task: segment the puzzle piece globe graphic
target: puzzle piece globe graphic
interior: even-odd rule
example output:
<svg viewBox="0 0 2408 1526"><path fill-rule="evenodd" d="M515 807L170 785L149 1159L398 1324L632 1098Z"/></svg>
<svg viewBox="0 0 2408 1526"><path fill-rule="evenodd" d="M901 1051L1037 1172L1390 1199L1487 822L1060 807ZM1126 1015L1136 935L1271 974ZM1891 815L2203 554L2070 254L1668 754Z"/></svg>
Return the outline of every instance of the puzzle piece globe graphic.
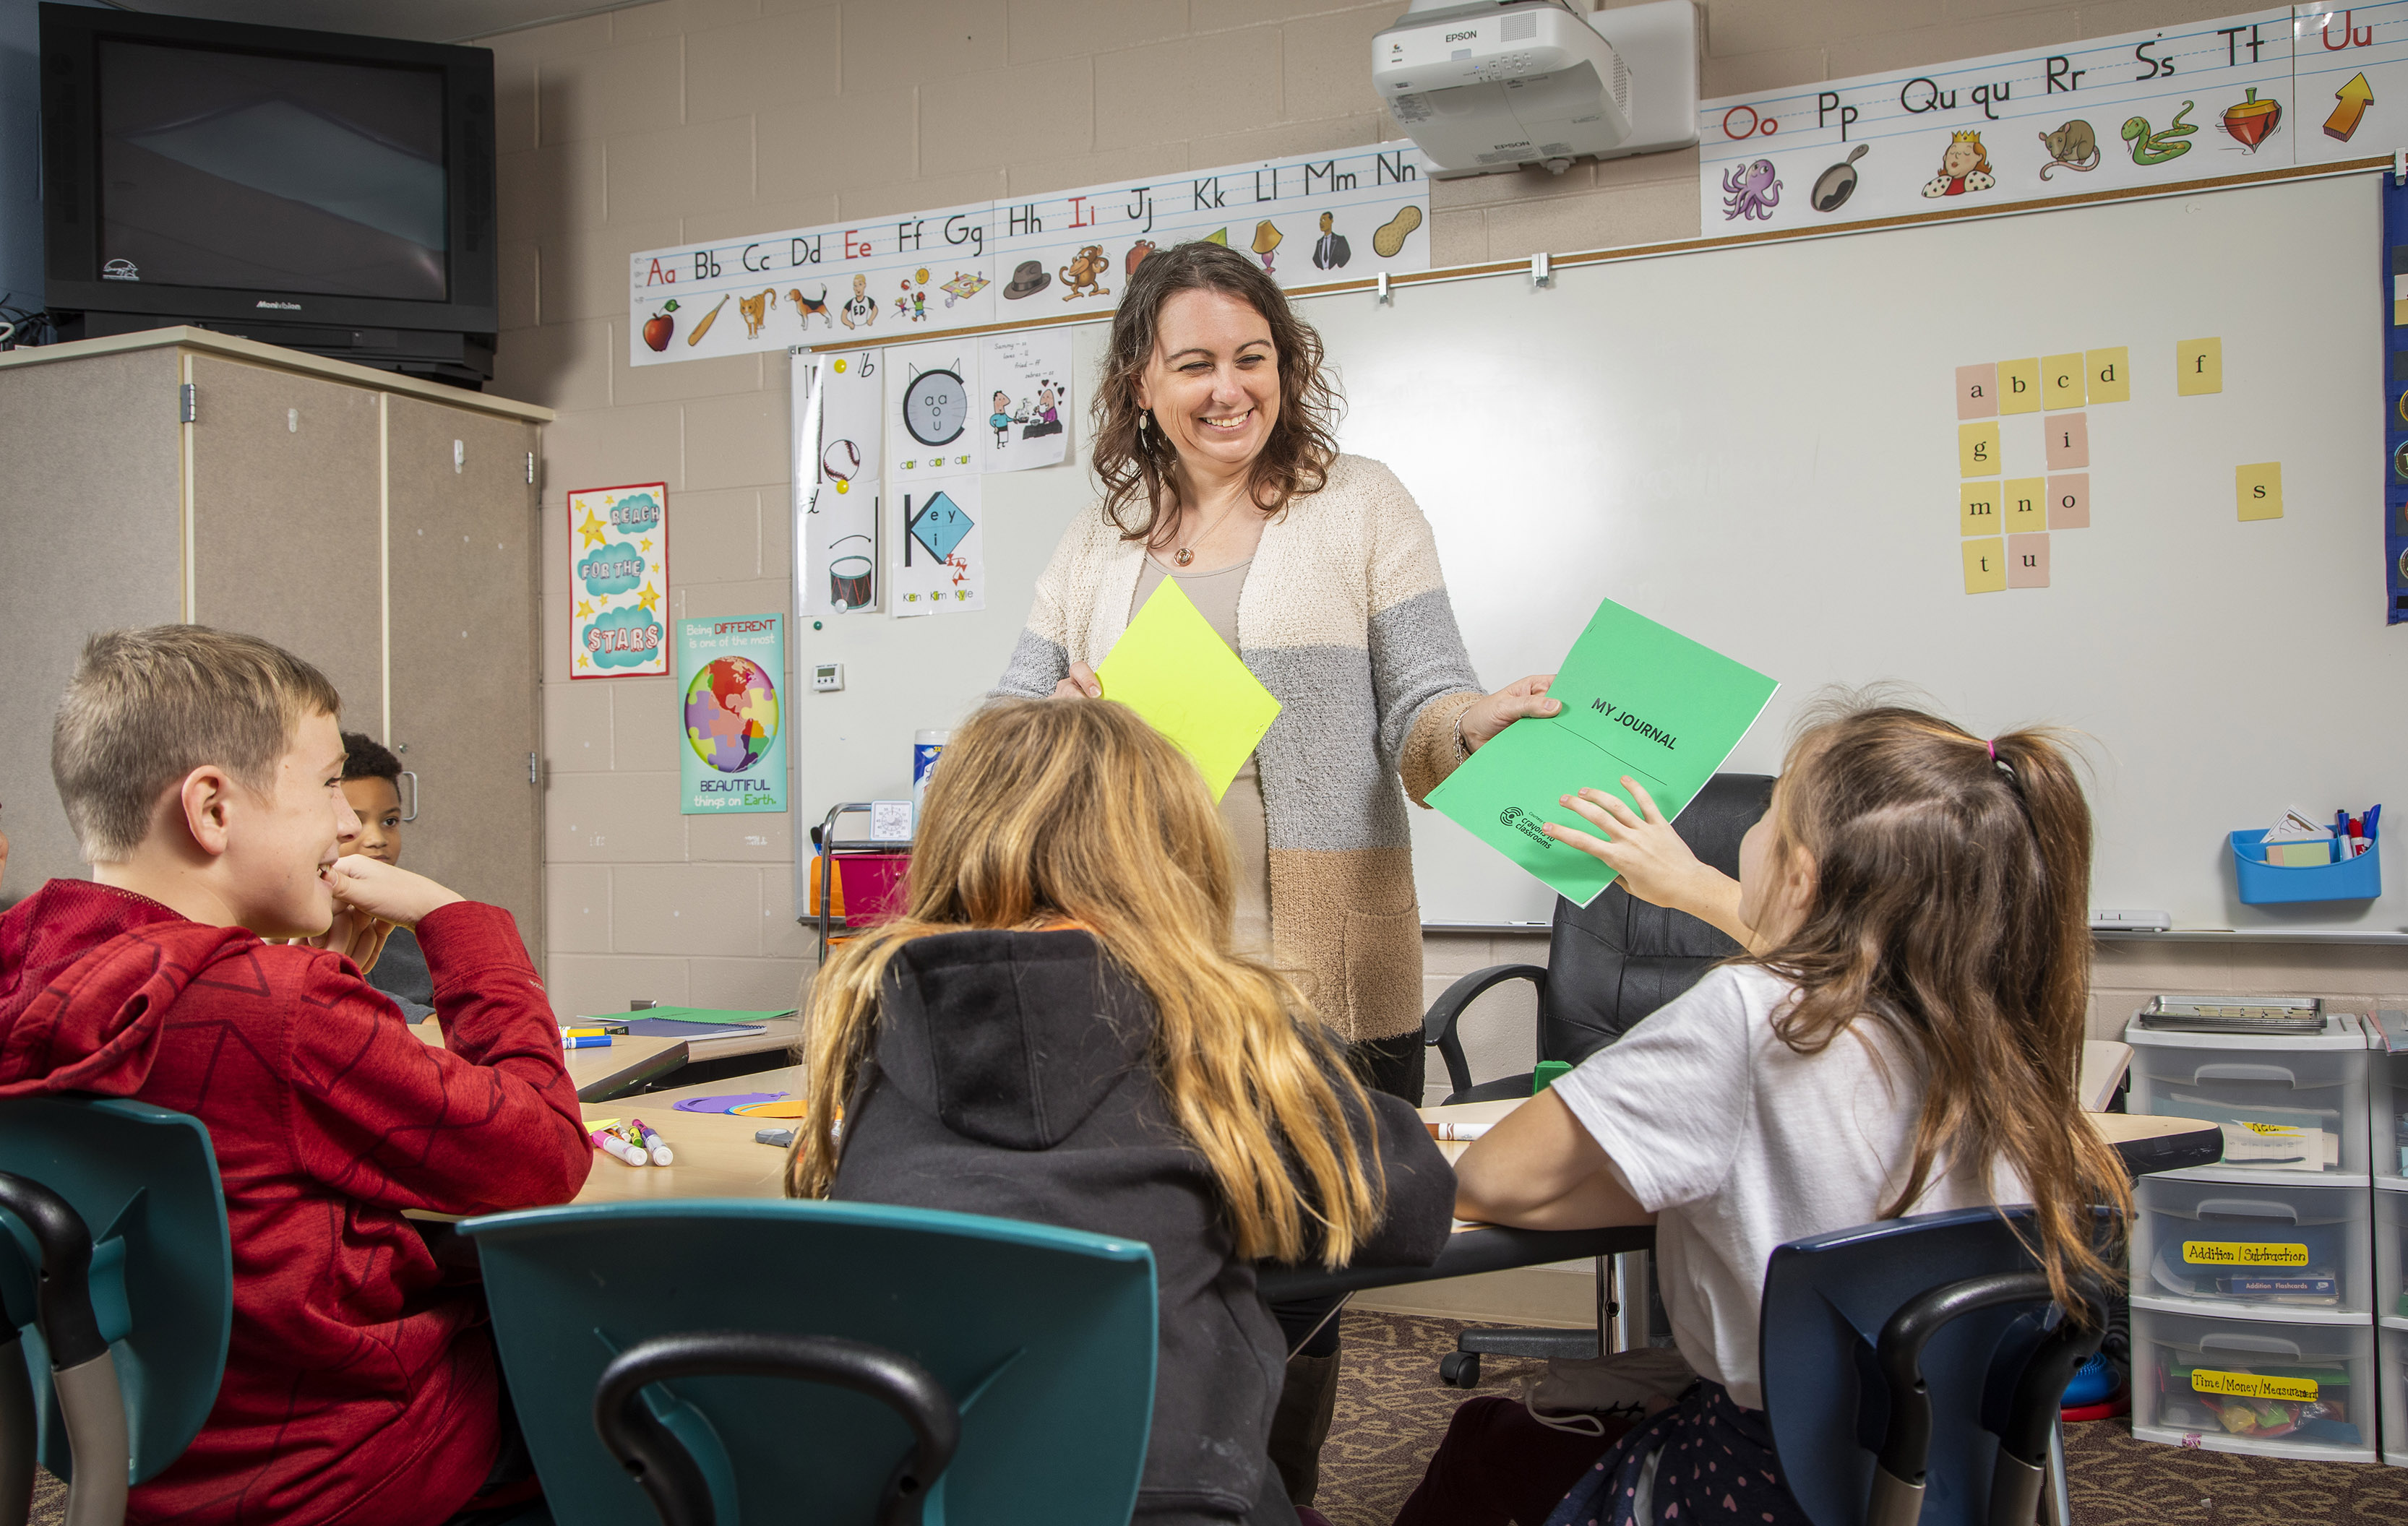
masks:
<svg viewBox="0 0 2408 1526"><path fill-rule="evenodd" d="M731 657L712 661L695 674L684 696L684 718L690 746L706 764L717 771L735 775L753 766L775 742L780 723L780 702L768 673L748 658Z"/></svg>

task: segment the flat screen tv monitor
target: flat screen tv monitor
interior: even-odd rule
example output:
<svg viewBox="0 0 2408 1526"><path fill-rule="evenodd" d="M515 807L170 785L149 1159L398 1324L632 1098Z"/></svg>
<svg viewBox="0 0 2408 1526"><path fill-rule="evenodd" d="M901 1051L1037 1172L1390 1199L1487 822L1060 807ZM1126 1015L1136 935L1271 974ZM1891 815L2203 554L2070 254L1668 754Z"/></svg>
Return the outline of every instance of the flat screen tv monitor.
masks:
<svg viewBox="0 0 2408 1526"><path fill-rule="evenodd" d="M45 4L40 8L47 303L68 338L187 323L474 386L490 378L497 322L493 60L488 50Z"/></svg>

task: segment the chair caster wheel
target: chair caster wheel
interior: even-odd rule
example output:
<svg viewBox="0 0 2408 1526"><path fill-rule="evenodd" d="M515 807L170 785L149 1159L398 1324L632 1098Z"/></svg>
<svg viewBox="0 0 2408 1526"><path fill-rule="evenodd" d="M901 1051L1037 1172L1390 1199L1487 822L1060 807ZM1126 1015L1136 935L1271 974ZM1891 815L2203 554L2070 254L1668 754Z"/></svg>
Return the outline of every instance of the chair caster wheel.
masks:
<svg viewBox="0 0 2408 1526"><path fill-rule="evenodd" d="M1456 1351L1442 1356L1439 1365L1439 1372L1441 1382L1446 1385L1465 1389L1476 1388L1480 1381L1480 1355L1476 1352Z"/></svg>

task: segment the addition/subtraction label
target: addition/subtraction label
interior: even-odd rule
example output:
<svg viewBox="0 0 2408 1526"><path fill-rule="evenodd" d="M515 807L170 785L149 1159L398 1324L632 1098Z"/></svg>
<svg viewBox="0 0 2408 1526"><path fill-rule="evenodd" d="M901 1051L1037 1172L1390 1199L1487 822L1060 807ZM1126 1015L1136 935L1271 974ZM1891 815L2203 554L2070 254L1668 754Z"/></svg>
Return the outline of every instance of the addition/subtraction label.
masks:
<svg viewBox="0 0 2408 1526"><path fill-rule="evenodd" d="M2215 1242L2185 1241L2182 1248L2185 1264L2255 1267L2305 1267L2309 1262L2309 1249L2304 1244L2272 1242Z"/></svg>
<svg viewBox="0 0 2408 1526"><path fill-rule="evenodd" d="M2233 1372L2199 1368L2191 1373L2191 1387L2195 1392L2251 1398L2315 1403L2320 1389L2316 1379Z"/></svg>

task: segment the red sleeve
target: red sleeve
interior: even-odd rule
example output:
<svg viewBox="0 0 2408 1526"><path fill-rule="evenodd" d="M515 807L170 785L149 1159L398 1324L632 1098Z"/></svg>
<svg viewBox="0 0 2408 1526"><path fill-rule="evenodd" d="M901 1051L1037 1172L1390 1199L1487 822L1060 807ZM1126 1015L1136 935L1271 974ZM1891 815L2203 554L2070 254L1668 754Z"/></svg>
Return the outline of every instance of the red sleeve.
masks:
<svg viewBox="0 0 2408 1526"><path fill-rule="evenodd" d="M556 1021L508 911L465 901L431 913L416 929L433 976L436 1005L448 1047L439 1049L416 1035L386 996L367 985L348 961L330 953L313 956L294 1003L293 1046L297 1091L296 1155L305 1173L351 1197L390 1207L468 1214L566 1203L575 1195L591 1169L593 1152L562 1057Z"/></svg>

